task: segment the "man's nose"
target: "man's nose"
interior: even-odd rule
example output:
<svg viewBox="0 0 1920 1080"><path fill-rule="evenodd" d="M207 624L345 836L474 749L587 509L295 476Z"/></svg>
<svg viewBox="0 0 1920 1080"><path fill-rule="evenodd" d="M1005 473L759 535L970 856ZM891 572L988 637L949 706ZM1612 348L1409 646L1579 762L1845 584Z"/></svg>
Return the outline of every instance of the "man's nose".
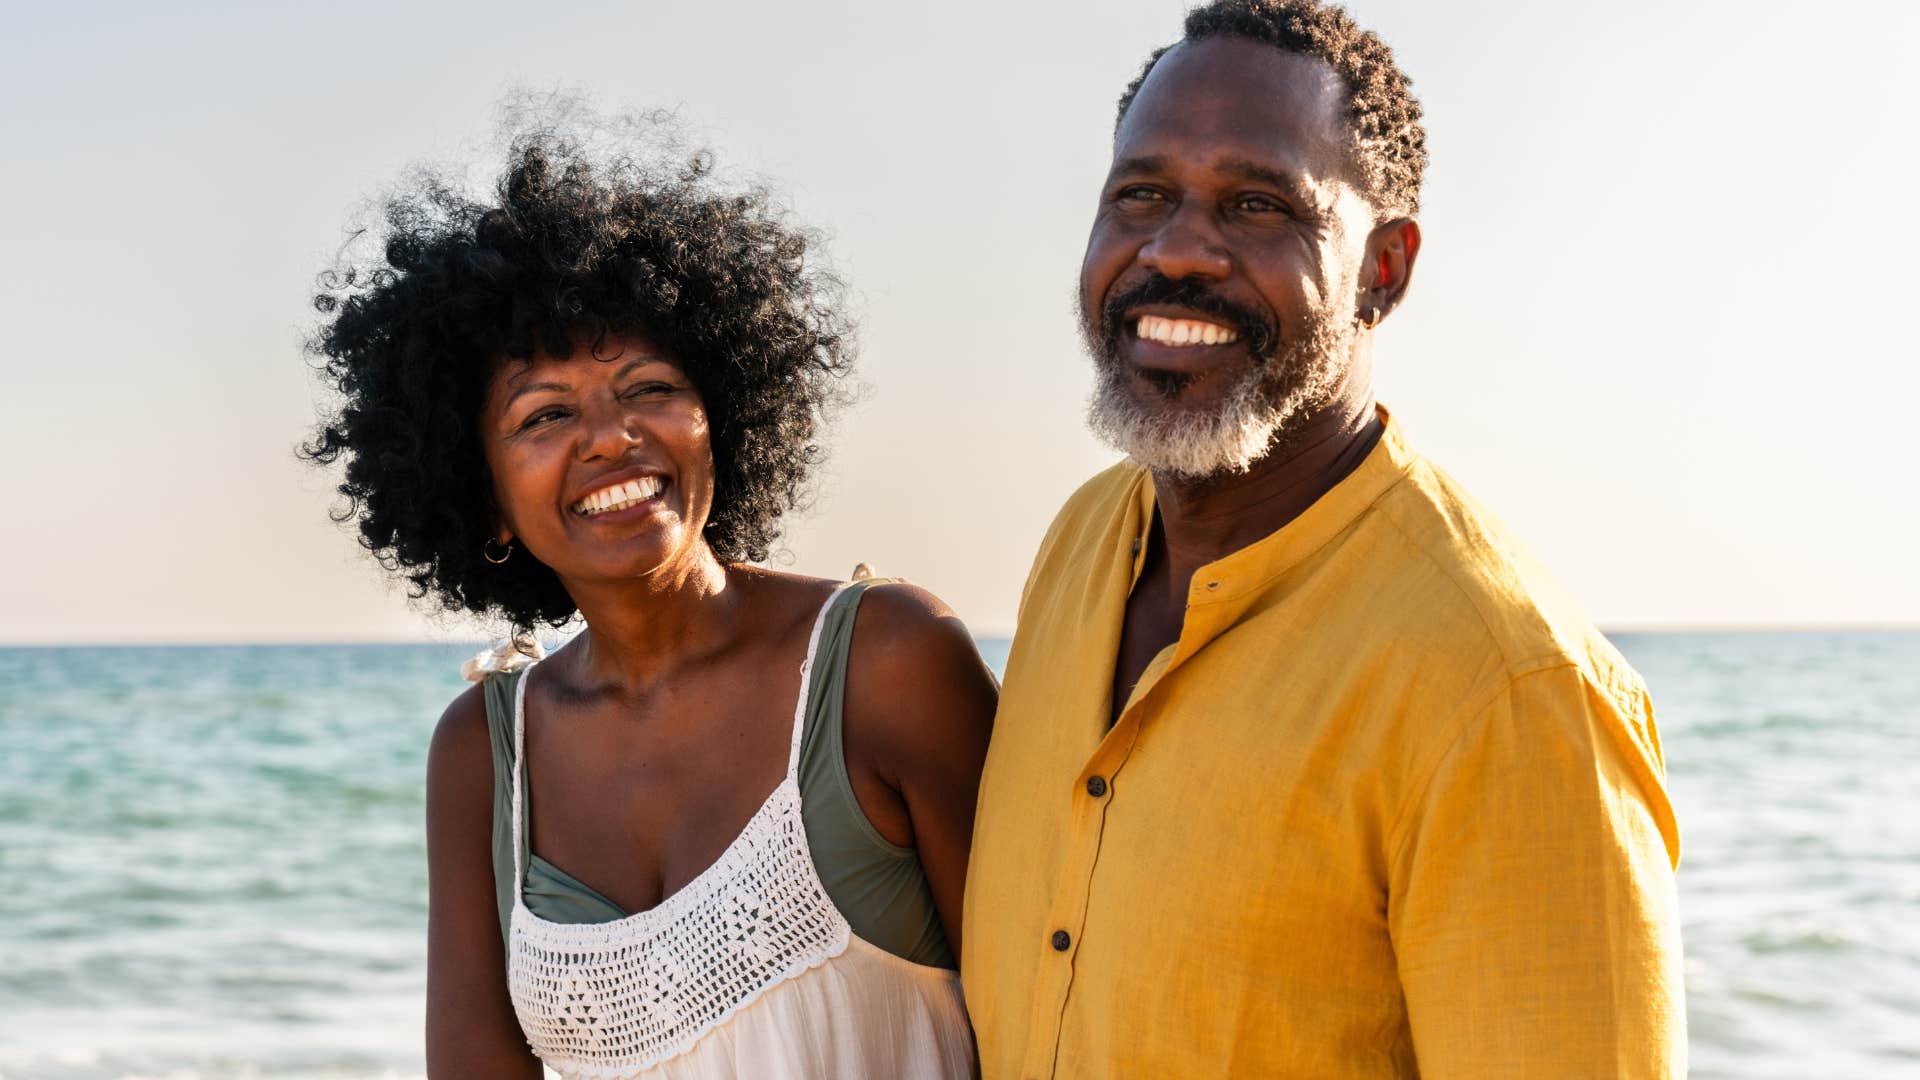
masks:
<svg viewBox="0 0 1920 1080"><path fill-rule="evenodd" d="M1138 260L1144 267L1155 270L1168 279L1199 278L1217 280L1226 277L1231 269L1231 257L1210 216L1199 208L1186 206L1167 218L1160 228L1139 251Z"/></svg>

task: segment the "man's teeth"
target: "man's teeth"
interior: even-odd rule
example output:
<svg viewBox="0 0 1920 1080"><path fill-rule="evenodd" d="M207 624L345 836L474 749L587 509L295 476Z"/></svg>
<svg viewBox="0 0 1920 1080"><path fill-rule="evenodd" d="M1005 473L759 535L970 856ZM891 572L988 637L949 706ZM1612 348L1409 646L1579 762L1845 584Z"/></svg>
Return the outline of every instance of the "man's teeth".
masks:
<svg viewBox="0 0 1920 1080"><path fill-rule="evenodd" d="M662 485L660 478L650 476L608 487L592 493L575 504L572 509L583 514L592 515L625 508L654 497L660 492Z"/></svg>
<svg viewBox="0 0 1920 1080"><path fill-rule="evenodd" d="M1199 320L1175 319L1147 315L1139 317L1135 331L1141 339L1165 345L1177 346L1226 344L1238 340L1239 333L1221 325Z"/></svg>

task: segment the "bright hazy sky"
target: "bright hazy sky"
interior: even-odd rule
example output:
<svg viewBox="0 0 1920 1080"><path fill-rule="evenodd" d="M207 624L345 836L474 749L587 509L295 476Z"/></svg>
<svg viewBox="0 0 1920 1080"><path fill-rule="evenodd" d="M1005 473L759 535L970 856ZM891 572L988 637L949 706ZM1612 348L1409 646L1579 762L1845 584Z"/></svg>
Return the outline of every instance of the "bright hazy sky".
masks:
<svg viewBox="0 0 1920 1080"><path fill-rule="evenodd" d="M0 528L0 642L387 639L474 633L421 618L327 513L331 482L294 459L318 392L299 345L312 323L310 289L356 211L416 160L475 160L509 87L574 87L608 107L673 106L727 169L769 178L828 242L863 311L862 404L842 419L815 511L790 523L785 567L837 577L862 558L935 589L983 634L1008 631L1028 562L1054 510L1077 483L1113 459L1082 428L1088 374L1068 308L1086 230L1106 165L1113 100L1151 48L1176 38L1184 5L1172 0L924 5L889 2L345 3L10 5L0 20L0 186L7 214L0 270L8 508ZM1604 626L1920 622L1920 501L1907 410L1920 391L1909 313L1918 287L1912 42L1920 38L1920 6L1906 2L1744 3L1356 0L1352 9L1396 49L1427 109L1431 151L1422 255L1408 300L1378 334L1379 388L1417 446L1510 520Z"/></svg>

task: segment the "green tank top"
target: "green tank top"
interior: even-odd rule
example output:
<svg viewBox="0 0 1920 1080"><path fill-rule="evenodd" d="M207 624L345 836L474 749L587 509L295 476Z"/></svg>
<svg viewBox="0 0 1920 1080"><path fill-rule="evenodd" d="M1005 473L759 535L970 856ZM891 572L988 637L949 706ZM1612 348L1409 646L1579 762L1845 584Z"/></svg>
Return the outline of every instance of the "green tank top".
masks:
<svg viewBox="0 0 1920 1080"><path fill-rule="evenodd" d="M813 661L805 711L798 782L802 798L802 818L812 858L823 886L854 932L873 945L913 962L952 969L958 967L943 932L921 864L914 850L891 844L875 830L857 803L846 769L842 735L847 663L858 605L866 589L882 582L868 579L838 591L825 613ZM515 857L511 817L515 690L524 670L487 676L484 691L494 770L492 837L492 862L503 937L507 932L513 899ZM522 852L526 867L524 900L529 910L552 923L612 922L630 913L530 850L531 827L523 835ZM523 775L522 804L530 817L532 809L526 800Z"/></svg>

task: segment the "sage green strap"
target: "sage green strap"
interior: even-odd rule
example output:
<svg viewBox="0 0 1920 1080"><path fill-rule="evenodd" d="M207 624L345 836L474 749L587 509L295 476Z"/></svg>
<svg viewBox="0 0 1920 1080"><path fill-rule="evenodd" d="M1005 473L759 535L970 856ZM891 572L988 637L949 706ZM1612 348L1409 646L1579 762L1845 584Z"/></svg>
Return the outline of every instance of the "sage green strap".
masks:
<svg viewBox="0 0 1920 1080"><path fill-rule="evenodd" d="M875 830L859 805L846 769L843 729L847 671L859 604L869 589L888 583L883 579L867 579L843 589L825 616L815 654L799 765L802 817L812 857L824 887L857 935L881 949L919 964L957 968L916 852L889 842Z"/></svg>

